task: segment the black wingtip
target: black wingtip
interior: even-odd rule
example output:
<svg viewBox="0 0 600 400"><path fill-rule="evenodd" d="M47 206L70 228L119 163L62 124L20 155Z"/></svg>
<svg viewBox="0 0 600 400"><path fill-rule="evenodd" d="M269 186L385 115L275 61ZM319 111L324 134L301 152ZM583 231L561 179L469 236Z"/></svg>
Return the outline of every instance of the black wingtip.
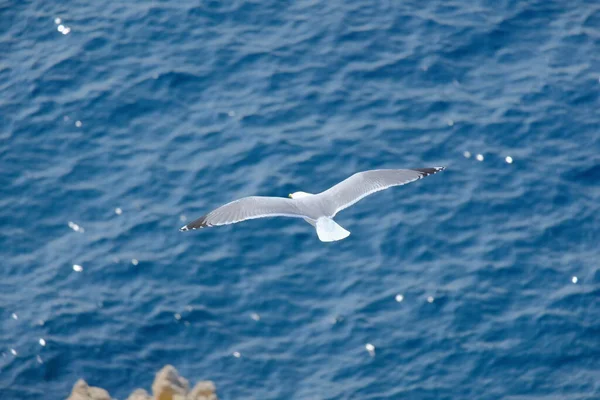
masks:
<svg viewBox="0 0 600 400"><path fill-rule="evenodd" d="M181 231L186 231L199 229L211 226L206 220L206 216L203 216L199 218L184 226L179 229Z"/></svg>
<svg viewBox="0 0 600 400"><path fill-rule="evenodd" d="M442 171L446 169L446 167L442 166L438 167L428 168L418 168L413 170L422 173L422 177L428 176Z"/></svg>

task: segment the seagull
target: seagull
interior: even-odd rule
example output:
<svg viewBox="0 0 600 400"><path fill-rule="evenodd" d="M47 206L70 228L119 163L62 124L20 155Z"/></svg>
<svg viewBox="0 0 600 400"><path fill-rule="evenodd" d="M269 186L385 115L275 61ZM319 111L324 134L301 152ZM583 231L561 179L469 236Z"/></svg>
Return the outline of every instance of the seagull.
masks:
<svg viewBox="0 0 600 400"><path fill-rule="evenodd" d="M386 169L370 170L357 173L321 193L313 194L300 191L290 194L289 198L279 197L249 196L239 199L224 205L180 228L180 231L185 231L230 224L252 219L278 216L302 218L316 229L317 237L324 242L329 242L341 240L349 236L350 232L346 230L335 222L333 218L337 213L353 205L365 197L376 192L384 190L390 187L403 185L444 170L445 166L431 168L407 169Z"/></svg>

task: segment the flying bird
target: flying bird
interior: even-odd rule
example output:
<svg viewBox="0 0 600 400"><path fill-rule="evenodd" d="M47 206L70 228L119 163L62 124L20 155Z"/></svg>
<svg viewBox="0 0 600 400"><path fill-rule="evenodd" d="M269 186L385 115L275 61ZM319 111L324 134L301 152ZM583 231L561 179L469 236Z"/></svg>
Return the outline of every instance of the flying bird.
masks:
<svg viewBox="0 0 600 400"><path fill-rule="evenodd" d="M209 227L231 224L251 219L280 216L302 218L315 228L319 239L324 242L338 241L347 237L351 234L332 219L337 213L351 206L370 194L395 186L403 185L444 170L445 166L432 168L408 169L387 169L371 170L357 173L328 189L318 194L312 194L300 191L290 194L289 198L277 197L252 196L239 199L224 205L180 228L180 231L194 230Z"/></svg>

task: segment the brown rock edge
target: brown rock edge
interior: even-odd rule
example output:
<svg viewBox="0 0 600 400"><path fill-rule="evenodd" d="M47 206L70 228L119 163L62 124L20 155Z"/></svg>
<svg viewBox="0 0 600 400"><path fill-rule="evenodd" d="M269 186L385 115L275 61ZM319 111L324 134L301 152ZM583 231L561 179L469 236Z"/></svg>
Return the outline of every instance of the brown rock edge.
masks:
<svg viewBox="0 0 600 400"><path fill-rule="evenodd" d="M189 384L187 380L179 375L176 369L171 365L167 365L158 372L152 385L152 397L145 389L137 389L129 396L127 400L217 400L216 389L213 381L202 381L197 383L191 391L189 389ZM70 396L66 400L110 400L112 399L108 392L101 388L89 386L83 379L79 379L74 386Z"/></svg>

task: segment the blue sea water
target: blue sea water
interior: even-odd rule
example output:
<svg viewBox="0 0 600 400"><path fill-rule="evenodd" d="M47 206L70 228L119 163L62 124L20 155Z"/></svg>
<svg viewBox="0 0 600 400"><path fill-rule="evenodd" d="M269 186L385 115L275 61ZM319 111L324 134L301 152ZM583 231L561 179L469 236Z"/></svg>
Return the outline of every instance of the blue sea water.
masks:
<svg viewBox="0 0 600 400"><path fill-rule="evenodd" d="M149 389L156 370L171 363L189 380L213 379L220 399L600 399L600 7L598 1L502 0L316 1L312 0L78 1L0 0L0 256L0 399L65 399L79 377L123 400L137 387ZM292 191L320 192L357 171L374 168L416 168L447 165L443 173L374 195L339 214L336 221L353 234L341 242L321 243L310 225L298 220L268 219L193 232L178 232L180 226L224 203L248 195L285 196Z"/></svg>

